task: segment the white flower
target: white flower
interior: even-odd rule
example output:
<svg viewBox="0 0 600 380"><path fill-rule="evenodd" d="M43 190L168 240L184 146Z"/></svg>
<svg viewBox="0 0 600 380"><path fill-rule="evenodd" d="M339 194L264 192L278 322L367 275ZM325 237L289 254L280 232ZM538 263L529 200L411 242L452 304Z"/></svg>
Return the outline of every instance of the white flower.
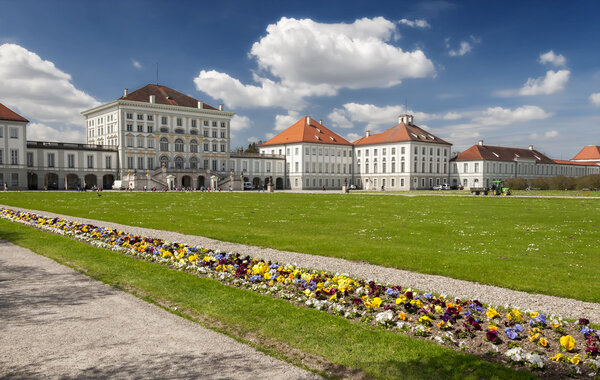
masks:
<svg viewBox="0 0 600 380"><path fill-rule="evenodd" d="M507 351L505 354L508 358L515 362L520 362L524 360L526 355L527 355L527 352L520 347L516 347Z"/></svg>
<svg viewBox="0 0 600 380"><path fill-rule="evenodd" d="M386 311L379 313L375 316L375 320L376 320L378 324L382 324L384 325L389 324L392 320L394 316L391 310L386 310Z"/></svg>

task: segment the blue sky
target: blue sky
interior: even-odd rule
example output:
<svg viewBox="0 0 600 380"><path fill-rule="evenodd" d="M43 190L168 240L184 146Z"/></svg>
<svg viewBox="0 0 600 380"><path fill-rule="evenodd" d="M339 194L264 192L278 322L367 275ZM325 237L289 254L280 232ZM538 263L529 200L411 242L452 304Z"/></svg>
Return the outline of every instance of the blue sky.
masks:
<svg viewBox="0 0 600 380"><path fill-rule="evenodd" d="M600 144L600 22L600 3L593 1L546 2L532 1L354 1L237 1L211 2L189 1L0 1L0 101L31 120L30 139L84 141L82 109L120 97L125 87L131 90L156 81L156 63L159 67L159 82L213 105L224 103L226 109L234 111L232 147L274 135L304 115L310 115L351 141L363 135L367 128L376 133L395 125L406 103L417 124L455 144L454 150L460 151L482 139L486 144L525 147L530 144L554 158L569 159L586 144Z"/></svg>

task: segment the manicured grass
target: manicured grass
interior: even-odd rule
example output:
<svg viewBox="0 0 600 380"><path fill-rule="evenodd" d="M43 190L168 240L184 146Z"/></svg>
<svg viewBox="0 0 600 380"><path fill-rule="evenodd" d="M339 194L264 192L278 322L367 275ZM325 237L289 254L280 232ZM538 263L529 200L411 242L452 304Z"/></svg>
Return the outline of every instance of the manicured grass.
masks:
<svg viewBox="0 0 600 380"><path fill-rule="evenodd" d="M215 323L220 329L241 340L251 337L258 347L279 357L298 361L297 355L290 356L288 346L324 358L331 363L360 370L369 377L384 378L428 379L435 378L473 379L534 378L530 372L517 372L505 367L487 362L470 355L462 354L430 342L414 339L385 330L351 322L316 310L297 307L285 301L223 285L216 281L173 270L163 266L142 261L120 254L86 245L61 236L49 234L35 229L0 219L0 238L11 241L57 261L79 269L88 275L106 283L143 295L146 300L171 304L189 315L198 314Z"/></svg>
<svg viewBox="0 0 600 380"><path fill-rule="evenodd" d="M231 193L105 193L100 197L93 193L0 193L0 203L116 222L199 235L222 240L369 262L375 264L452 277L536 293L541 293L595 302L600 301L600 199L550 199L495 197L411 197L382 195Z"/></svg>

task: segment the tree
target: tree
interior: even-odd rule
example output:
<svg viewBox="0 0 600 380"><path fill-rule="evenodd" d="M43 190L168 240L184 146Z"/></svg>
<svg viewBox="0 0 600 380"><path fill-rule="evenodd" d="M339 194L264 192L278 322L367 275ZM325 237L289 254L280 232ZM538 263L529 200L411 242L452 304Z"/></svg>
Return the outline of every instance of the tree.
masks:
<svg viewBox="0 0 600 380"><path fill-rule="evenodd" d="M505 181L505 185L510 188L514 190L525 190L528 186L528 184L526 180L522 178L510 178Z"/></svg>

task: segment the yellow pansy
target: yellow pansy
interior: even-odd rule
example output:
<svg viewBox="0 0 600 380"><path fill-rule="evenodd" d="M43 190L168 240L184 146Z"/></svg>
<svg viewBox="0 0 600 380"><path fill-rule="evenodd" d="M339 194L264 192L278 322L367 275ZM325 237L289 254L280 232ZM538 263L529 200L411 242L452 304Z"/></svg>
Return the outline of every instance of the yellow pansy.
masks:
<svg viewBox="0 0 600 380"><path fill-rule="evenodd" d="M548 343L546 339L542 337L541 339L540 337L539 344L542 345L543 347L547 347Z"/></svg>
<svg viewBox="0 0 600 380"><path fill-rule="evenodd" d="M407 298L405 297L407 296L401 295L396 299L395 303L398 304L405 303Z"/></svg>
<svg viewBox="0 0 600 380"><path fill-rule="evenodd" d="M440 314L443 312L443 308L439 305L436 305L435 308L435 313Z"/></svg>
<svg viewBox="0 0 600 380"><path fill-rule="evenodd" d="M494 308L488 308L488 310L486 312L487 317L490 319L492 319L500 315L499 314Z"/></svg>
<svg viewBox="0 0 600 380"><path fill-rule="evenodd" d="M371 301L371 305L375 308L381 307L380 306L382 302L381 298L377 297L376 297Z"/></svg>
<svg viewBox="0 0 600 380"><path fill-rule="evenodd" d="M571 363L576 365L580 363L580 354L576 354L573 358L570 359Z"/></svg>
<svg viewBox="0 0 600 380"><path fill-rule="evenodd" d="M329 299L331 301L335 301L337 298L337 293L333 294Z"/></svg>
<svg viewBox="0 0 600 380"><path fill-rule="evenodd" d="M556 355L550 358L551 360L556 362L560 361L563 357L564 355L560 353L557 353Z"/></svg>
<svg viewBox="0 0 600 380"><path fill-rule="evenodd" d="M567 351L571 351L574 348L575 342L574 338L569 335L565 335L560 338L560 342L561 346L565 348Z"/></svg>
<svg viewBox="0 0 600 380"><path fill-rule="evenodd" d="M398 316L399 319L403 321L405 321L407 319L407 315L403 312L400 312Z"/></svg>

